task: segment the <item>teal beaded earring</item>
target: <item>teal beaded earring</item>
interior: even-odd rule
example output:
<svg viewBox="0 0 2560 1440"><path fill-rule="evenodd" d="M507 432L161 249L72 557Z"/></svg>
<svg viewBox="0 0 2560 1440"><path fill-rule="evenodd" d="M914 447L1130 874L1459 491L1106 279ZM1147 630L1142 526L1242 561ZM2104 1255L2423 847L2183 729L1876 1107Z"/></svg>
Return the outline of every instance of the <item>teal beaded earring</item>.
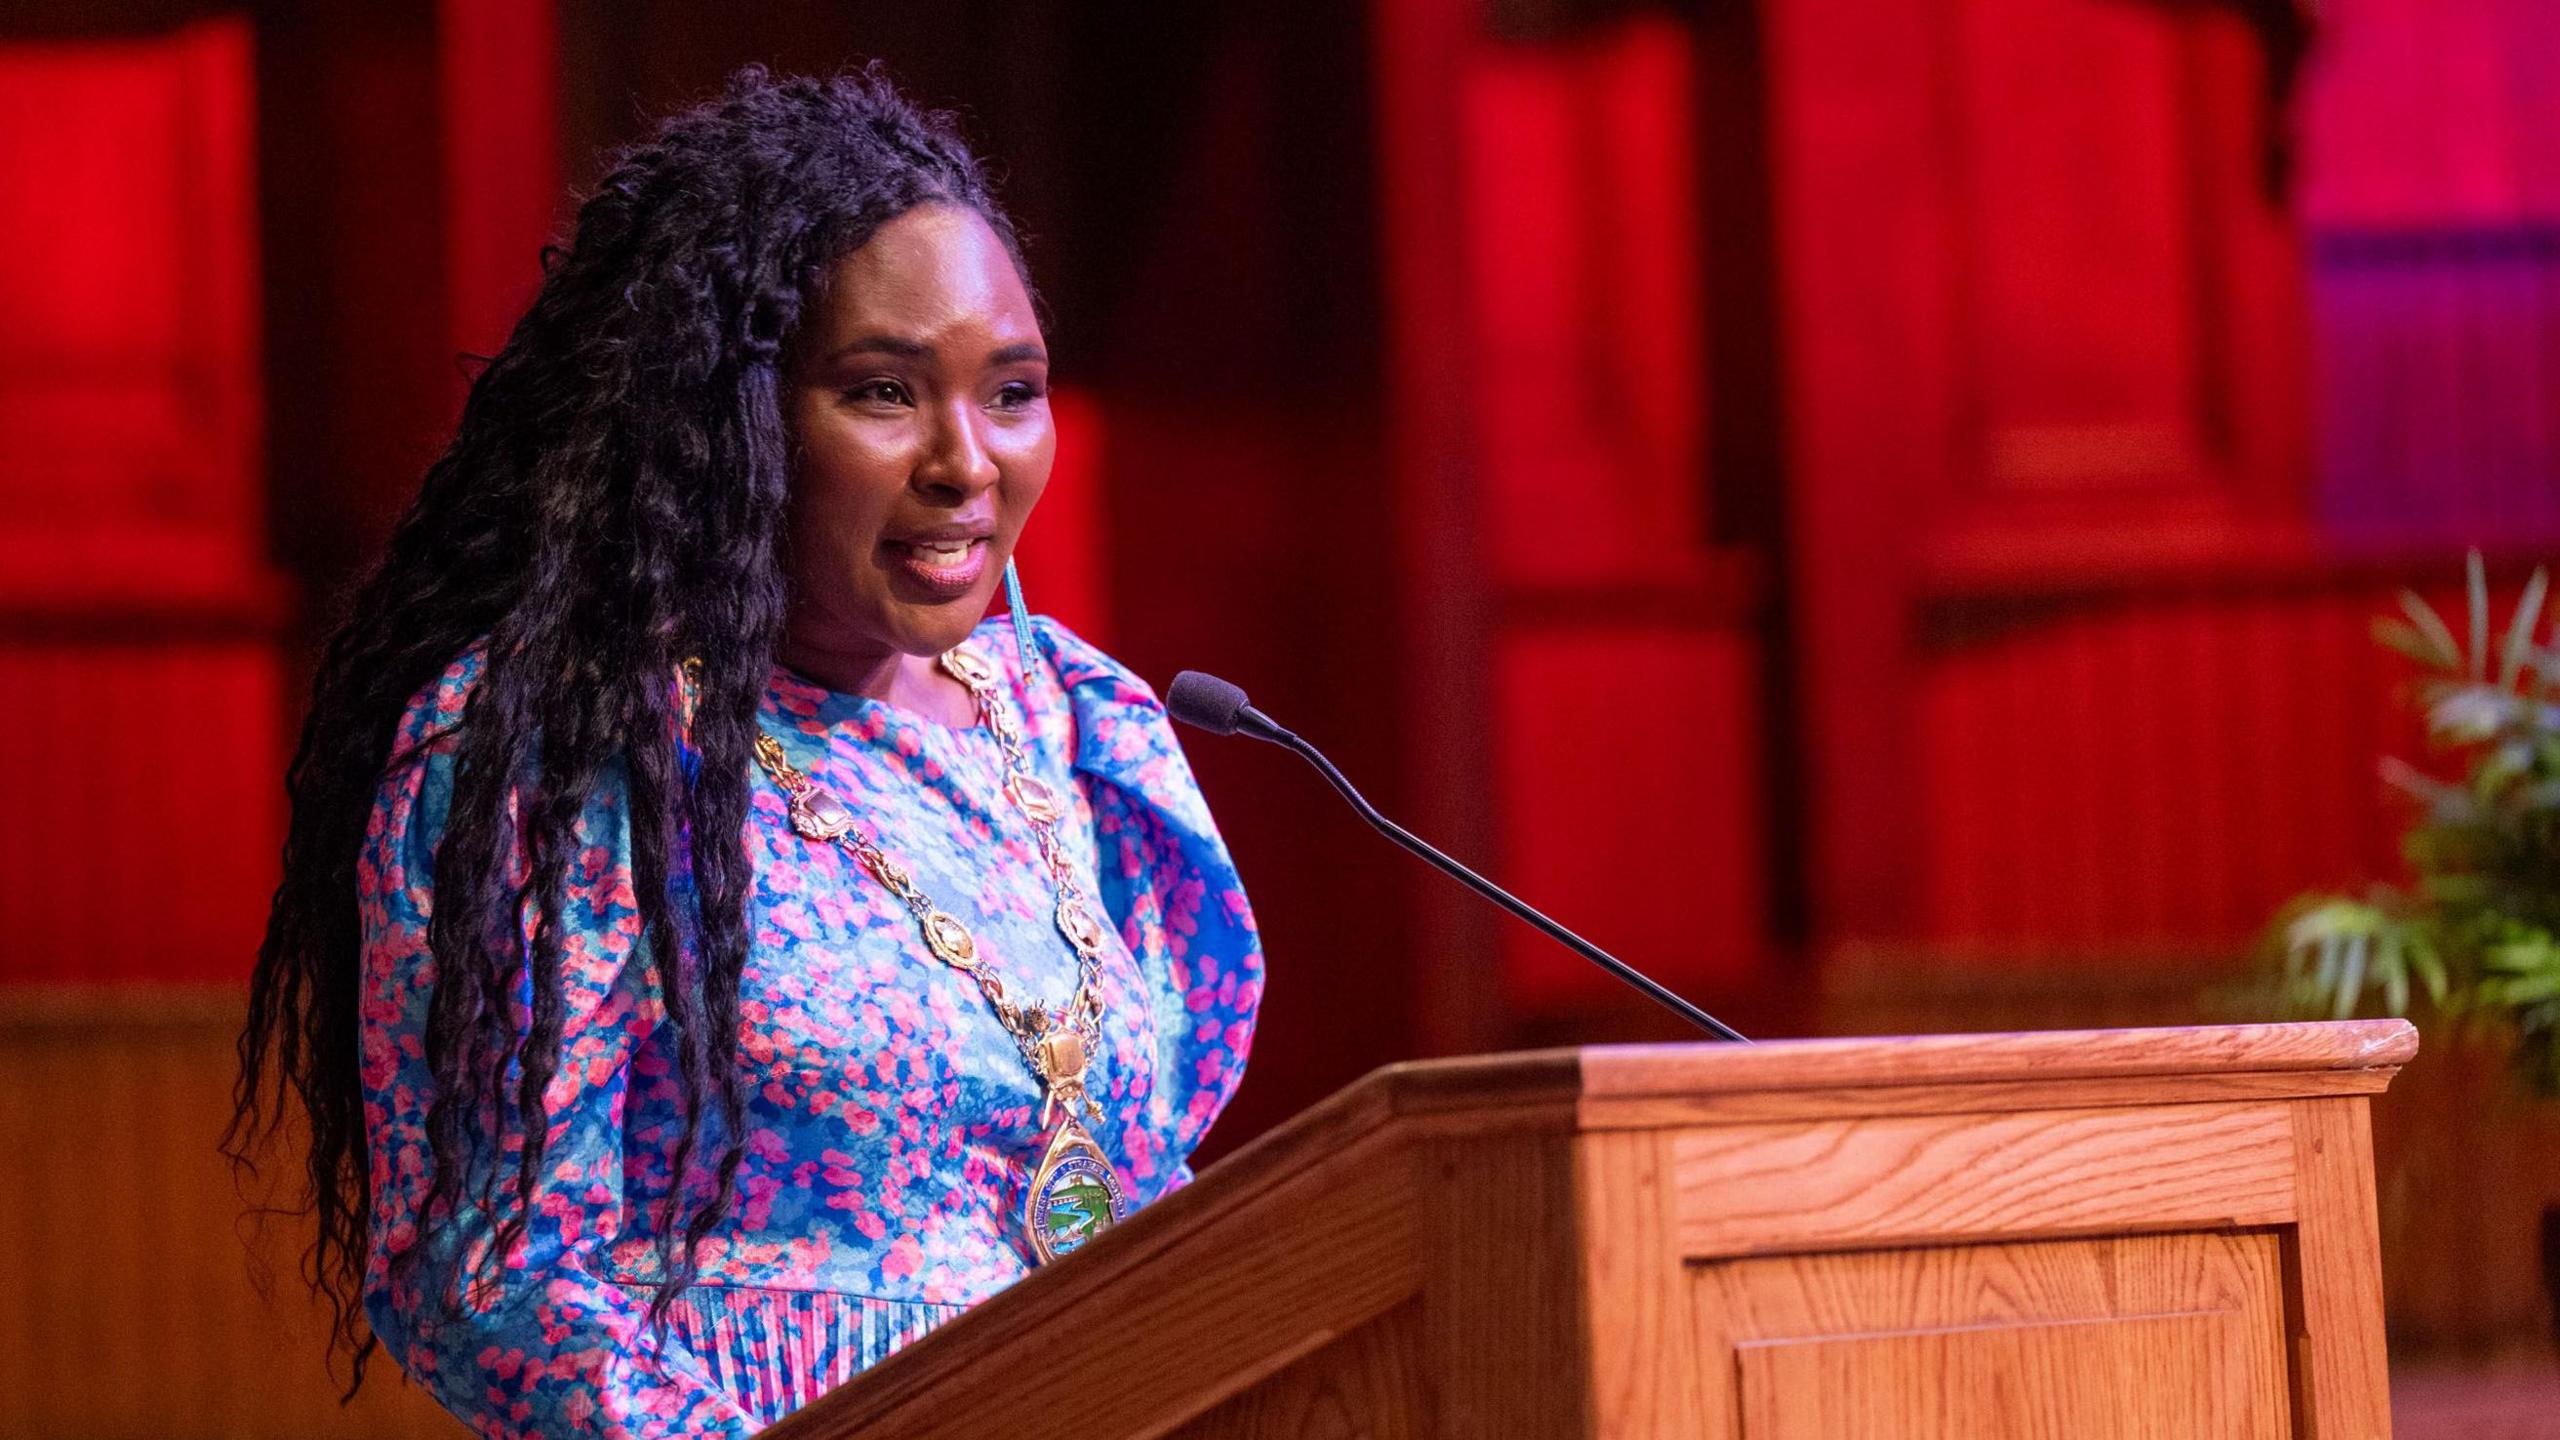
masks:
<svg viewBox="0 0 2560 1440"><path fill-rule="evenodd" d="M1017 644L1020 673L1026 676L1032 673L1034 646L1030 615L1025 602L1017 567L1010 557L1004 571L1004 588Z"/></svg>

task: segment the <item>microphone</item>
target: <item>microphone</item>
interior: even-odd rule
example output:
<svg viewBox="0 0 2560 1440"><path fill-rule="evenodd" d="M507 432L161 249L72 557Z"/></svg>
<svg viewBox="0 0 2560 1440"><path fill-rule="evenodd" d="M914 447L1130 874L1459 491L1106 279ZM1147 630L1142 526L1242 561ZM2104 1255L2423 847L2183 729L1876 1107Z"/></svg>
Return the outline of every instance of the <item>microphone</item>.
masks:
<svg viewBox="0 0 2560 1440"><path fill-rule="evenodd" d="M1242 734L1289 749L1315 767L1364 820L1393 841L1720 1041L1749 1043L1742 1034L1649 977L1561 925L1379 812L1320 750L1251 705L1244 691L1228 681L1193 670L1178 674L1164 696L1168 712L1177 720L1216 735Z"/></svg>

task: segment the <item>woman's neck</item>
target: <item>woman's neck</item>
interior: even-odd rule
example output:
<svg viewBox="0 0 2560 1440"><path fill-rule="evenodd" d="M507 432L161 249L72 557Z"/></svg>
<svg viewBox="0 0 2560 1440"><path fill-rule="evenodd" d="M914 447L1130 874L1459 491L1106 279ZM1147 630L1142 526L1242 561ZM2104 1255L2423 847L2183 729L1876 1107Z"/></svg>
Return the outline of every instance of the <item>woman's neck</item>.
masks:
<svg viewBox="0 0 2560 1440"><path fill-rule="evenodd" d="M976 708L965 686L942 672L933 659L909 655L887 647L850 649L811 646L787 637L776 653L781 662L829 690L881 701L946 725L965 726L973 722Z"/></svg>

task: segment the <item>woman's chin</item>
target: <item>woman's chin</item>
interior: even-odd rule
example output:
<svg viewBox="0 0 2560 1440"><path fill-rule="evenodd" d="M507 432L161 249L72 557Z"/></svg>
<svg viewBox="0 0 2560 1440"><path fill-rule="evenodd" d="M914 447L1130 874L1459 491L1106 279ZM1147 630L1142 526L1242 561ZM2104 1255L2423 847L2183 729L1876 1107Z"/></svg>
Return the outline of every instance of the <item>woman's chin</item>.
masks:
<svg viewBox="0 0 2560 1440"><path fill-rule="evenodd" d="M901 600L893 604L889 618L890 642L900 652L921 657L937 656L963 643L987 614L994 596L989 592L921 605Z"/></svg>

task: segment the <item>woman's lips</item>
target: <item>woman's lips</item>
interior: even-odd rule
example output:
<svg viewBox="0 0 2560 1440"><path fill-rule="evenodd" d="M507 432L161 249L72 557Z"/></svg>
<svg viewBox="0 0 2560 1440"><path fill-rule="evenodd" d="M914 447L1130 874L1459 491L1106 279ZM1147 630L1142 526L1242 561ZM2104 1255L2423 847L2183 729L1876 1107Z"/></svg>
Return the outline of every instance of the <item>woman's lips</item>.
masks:
<svg viewBox="0 0 2560 1440"><path fill-rule="evenodd" d="M892 573L902 588L931 601L953 601L969 594L984 575L987 563L988 545L982 538L918 541L883 541L883 548Z"/></svg>

